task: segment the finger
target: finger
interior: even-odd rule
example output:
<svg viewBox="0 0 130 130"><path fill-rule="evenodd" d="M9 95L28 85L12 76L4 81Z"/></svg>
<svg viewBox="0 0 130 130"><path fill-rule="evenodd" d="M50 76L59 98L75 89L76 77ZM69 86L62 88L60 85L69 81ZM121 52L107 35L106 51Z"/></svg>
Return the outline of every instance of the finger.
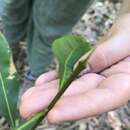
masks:
<svg viewBox="0 0 130 130"><path fill-rule="evenodd" d="M83 76L77 80L74 81L65 92L64 95L65 96L69 96L81 94L92 89L96 88L101 82L101 81L105 79L104 77L97 74L91 73L89 74L87 74Z"/></svg>
<svg viewBox="0 0 130 130"><path fill-rule="evenodd" d="M101 43L93 53L88 62L89 62L90 66L92 72L98 72L108 67L122 59L128 56L129 54L130 56L130 41L129 43L130 39L129 34L123 33L119 33L121 34L118 34L114 36L102 44Z"/></svg>
<svg viewBox="0 0 130 130"><path fill-rule="evenodd" d="M123 73L130 74L130 62L124 61L119 62L118 64L114 65L108 69L107 69L100 74L104 75L106 77L116 74Z"/></svg>
<svg viewBox="0 0 130 130"><path fill-rule="evenodd" d="M130 56L126 57L125 59L118 63L109 68L102 72L100 73L106 77L110 76L114 74L124 73L129 74L130 74L130 68L129 70L130 66Z"/></svg>
<svg viewBox="0 0 130 130"><path fill-rule="evenodd" d="M75 96L63 97L56 105L51 111L48 115L48 121L51 123L59 123L64 121L77 120L79 119L88 117L103 113L114 109L119 107L127 102L130 98L130 75L120 74L116 75L114 75L103 81L99 88L94 89L89 91L84 94L76 95Z"/></svg>
<svg viewBox="0 0 130 130"><path fill-rule="evenodd" d="M67 96L77 94L82 93L89 90L90 89L92 89L96 87L101 81L105 79L103 76L97 74L91 73L89 74L87 74L74 81L69 87L64 94L64 96ZM53 80L55 81L52 81L43 85L42 85L39 87L33 87L26 92L25 93L22 97L21 100L21 102L25 100L30 98L30 95L37 93L42 92L44 96L44 91L48 91L49 93L50 89L55 91L54 92L53 94L55 95L58 90L58 86L59 82L58 80Z"/></svg>
<svg viewBox="0 0 130 130"><path fill-rule="evenodd" d="M51 81L57 79L58 76L56 71L52 71L48 72L42 75L36 80L35 85L38 86L42 85L43 84Z"/></svg>
<svg viewBox="0 0 130 130"><path fill-rule="evenodd" d="M130 62L130 56L126 57L123 61L125 61Z"/></svg>
<svg viewBox="0 0 130 130"><path fill-rule="evenodd" d="M20 107L20 112L22 117L26 118L33 115L33 114L42 110L50 103L56 94L57 93L56 82L54 83L55 82L46 85L50 85L54 87L49 87L49 89L43 89L42 91L42 87L36 87L32 89L28 90L28 92L26 92L22 98L21 104ZM96 74L89 74L89 75L82 77L81 80L78 80L72 83L68 89L65 93L64 96L74 95L78 94L83 93L88 90L91 89L95 88L104 78L103 77Z"/></svg>
<svg viewBox="0 0 130 130"><path fill-rule="evenodd" d="M58 89L58 85L59 81L58 80L54 80L52 81L48 82L50 83L45 83L39 86L40 87L35 87L35 86L26 91L21 98L21 102L23 102L23 101L31 98L29 97L36 94L40 94L40 92L41 92L45 93L43 92L48 91L51 89L55 91L57 90ZM55 94L57 92L53 93Z"/></svg>

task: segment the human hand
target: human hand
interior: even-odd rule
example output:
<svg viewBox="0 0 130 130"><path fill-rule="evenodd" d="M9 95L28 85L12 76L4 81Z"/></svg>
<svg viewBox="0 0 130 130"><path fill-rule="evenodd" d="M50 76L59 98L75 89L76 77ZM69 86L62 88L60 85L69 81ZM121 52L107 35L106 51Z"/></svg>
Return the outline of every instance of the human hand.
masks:
<svg viewBox="0 0 130 130"><path fill-rule="evenodd" d="M117 24L113 28L112 34L110 33L109 37L103 44L99 45L89 60L90 71L91 73L84 75L78 79L73 82L63 96L55 106L49 113L47 117L50 123L59 123L65 121L73 120L77 120L83 118L92 116L115 109L127 103L130 98L130 57L129 59L130 51L130 28L126 27L130 24L130 17L125 16L125 18L119 20ZM56 94L58 90L58 80L57 75L55 71L44 74L40 77L36 82L35 86L26 92L23 96L21 100L20 111L21 115L25 118L29 117L38 112L44 109L49 104ZM107 67L112 66L109 68Z"/></svg>

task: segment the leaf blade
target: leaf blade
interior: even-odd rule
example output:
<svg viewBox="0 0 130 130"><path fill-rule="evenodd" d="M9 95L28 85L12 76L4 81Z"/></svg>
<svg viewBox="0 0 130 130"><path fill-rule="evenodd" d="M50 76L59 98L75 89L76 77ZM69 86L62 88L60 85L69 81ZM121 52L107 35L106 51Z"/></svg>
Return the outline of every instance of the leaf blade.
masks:
<svg viewBox="0 0 130 130"><path fill-rule="evenodd" d="M5 38L3 34L1 32L0 34L0 57L1 55L0 62L0 102L1 106L0 113L1 116L4 116L11 126L11 127L15 127L15 120L17 119L18 115L17 103L18 99L19 85L18 76L16 76L16 73L14 73L10 72L10 67L12 63L11 60L11 51L10 51L8 43Z"/></svg>
<svg viewBox="0 0 130 130"><path fill-rule="evenodd" d="M11 112L10 107L7 96L7 92L6 91L4 82L1 72L0 73L0 80L2 85L2 89L4 94L5 99L7 108L8 109L7 113L8 112L11 123L14 128L15 124L14 121L12 117L13 117Z"/></svg>
<svg viewBox="0 0 130 130"><path fill-rule="evenodd" d="M54 41L52 49L53 49L53 52L57 58L58 59L60 68L59 68L60 84L60 88L62 88L62 87L65 82L69 77L73 71L73 68L76 62L86 53L91 50L92 47L91 46L85 39L78 35L69 35L65 36L61 38Z"/></svg>

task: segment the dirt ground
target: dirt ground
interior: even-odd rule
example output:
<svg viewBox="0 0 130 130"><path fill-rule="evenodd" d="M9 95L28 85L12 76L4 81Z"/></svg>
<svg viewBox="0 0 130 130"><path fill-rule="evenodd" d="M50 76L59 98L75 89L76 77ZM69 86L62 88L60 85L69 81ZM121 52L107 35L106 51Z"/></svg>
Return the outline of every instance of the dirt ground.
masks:
<svg viewBox="0 0 130 130"><path fill-rule="evenodd" d="M113 21L116 17L121 5L122 4L118 1L120 0L107 0L103 1L96 1L90 9L86 12L82 18L74 28L72 32L74 33L83 35L86 38L93 44L94 44L98 43L99 39L109 30L113 23ZM44 121L38 127L36 130L128 130L130 127L130 104L127 105L118 109L114 111L108 112L110 113L105 113L99 116L91 118L89 118L75 122L67 122L63 124L57 125L51 125ZM28 68L26 61L26 45L25 43L21 43L20 46L21 50L19 54L18 55L19 58L17 62L17 65L20 73L23 75L24 73ZM0 124L0 130L4 130L3 126L5 126L5 120L2 118L1 117ZM0 28L2 28L2 26L0 23Z"/></svg>

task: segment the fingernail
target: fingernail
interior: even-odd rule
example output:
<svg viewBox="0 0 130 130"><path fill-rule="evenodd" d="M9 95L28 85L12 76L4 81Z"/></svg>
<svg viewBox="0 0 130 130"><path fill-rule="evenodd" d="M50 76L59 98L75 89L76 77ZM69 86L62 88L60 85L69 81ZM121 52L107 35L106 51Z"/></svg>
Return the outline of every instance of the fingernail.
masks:
<svg viewBox="0 0 130 130"><path fill-rule="evenodd" d="M79 74L80 77L86 74L91 72L91 68L89 64L87 64L85 69Z"/></svg>

